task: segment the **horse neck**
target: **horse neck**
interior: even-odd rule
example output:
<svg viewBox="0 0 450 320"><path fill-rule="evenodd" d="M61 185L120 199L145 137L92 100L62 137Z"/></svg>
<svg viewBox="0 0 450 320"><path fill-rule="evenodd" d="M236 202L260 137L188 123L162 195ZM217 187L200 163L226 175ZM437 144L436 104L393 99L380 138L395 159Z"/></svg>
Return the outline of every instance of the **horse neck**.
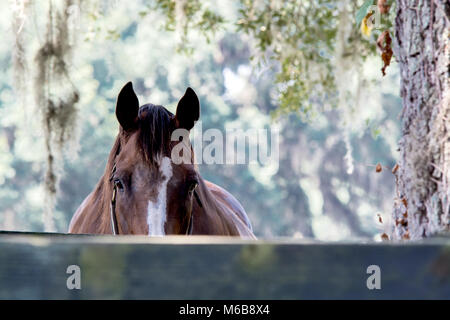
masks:
<svg viewBox="0 0 450 320"><path fill-rule="evenodd" d="M197 189L197 194L199 195L201 206L197 204L194 214L194 226L196 225L200 227L202 231L207 231L211 234L222 235L239 235L239 231L238 231L229 217L225 212L226 208L217 199L208 188L204 180L199 176L199 185ZM201 221L196 221L197 219L201 219Z"/></svg>
<svg viewBox="0 0 450 320"><path fill-rule="evenodd" d="M120 147L120 142L119 137L117 137L108 159L103 176L101 177L94 190L93 194L94 200L92 204L94 212L93 213L96 217L96 226L98 230L98 233L107 234L111 233L111 225L110 208L112 196L112 188L110 180L111 174L113 170L114 166L115 158L119 151Z"/></svg>

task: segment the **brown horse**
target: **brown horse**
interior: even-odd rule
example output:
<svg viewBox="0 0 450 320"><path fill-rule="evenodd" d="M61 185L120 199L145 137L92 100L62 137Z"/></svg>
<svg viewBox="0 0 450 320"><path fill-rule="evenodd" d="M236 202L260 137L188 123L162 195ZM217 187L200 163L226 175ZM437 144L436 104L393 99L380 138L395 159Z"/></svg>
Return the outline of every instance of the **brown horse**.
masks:
<svg viewBox="0 0 450 320"><path fill-rule="evenodd" d="M190 87L179 101L175 116L162 106L147 104L139 107L139 102L130 81L123 87L118 96L116 107L116 114L120 127L118 136L110 153L104 174L93 191L86 198L73 216L69 228L69 233L108 234L142 234L156 236L175 234L214 235L240 236L254 238L248 217L239 202L227 191L212 183L202 179L192 161L176 164L171 157L173 148L184 140L172 141L172 133L177 129L191 130L200 115L200 105L196 94Z"/></svg>

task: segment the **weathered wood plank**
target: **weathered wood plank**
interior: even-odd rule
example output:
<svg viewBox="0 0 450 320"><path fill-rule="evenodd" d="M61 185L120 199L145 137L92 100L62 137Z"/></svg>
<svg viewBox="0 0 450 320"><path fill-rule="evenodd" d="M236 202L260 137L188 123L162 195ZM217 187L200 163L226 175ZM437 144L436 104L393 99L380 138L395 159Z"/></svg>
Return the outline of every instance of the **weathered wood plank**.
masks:
<svg viewBox="0 0 450 320"><path fill-rule="evenodd" d="M450 299L450 243L448 239L435 239L427 242L404 244L360 244L356 243L334 244L295 242L288 240L266 241L247 241L225 238L193 237L188 239L184 237L151 238L145 237L81 236L53 234L0 233L0 299L106 299L110 298L143 299L341 299L345 298L364 299L390 298L399 299ZM81 269L81 290L68 290L66 286L66 268L70 265L78 265ZM366 286L367 275L366 270L369 265L378 265L381 269L381 290L368 290Z"/></svg>

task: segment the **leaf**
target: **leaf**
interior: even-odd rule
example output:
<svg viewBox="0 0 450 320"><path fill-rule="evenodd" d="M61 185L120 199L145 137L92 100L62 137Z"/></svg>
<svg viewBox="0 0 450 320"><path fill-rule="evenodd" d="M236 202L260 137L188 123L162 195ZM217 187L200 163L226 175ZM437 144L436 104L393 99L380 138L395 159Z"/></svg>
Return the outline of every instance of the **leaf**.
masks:
<svg viewBox="0 0 450 320"><path fill-rule="evenodd" d="M362 21L361 28L361 30L362 34L368 37L371 35L371 32L373 28L373 24L371 22L370 27L368 23L370 18L373 14L373 12L369 12L364 18Z"/></svg>
<svg viewBox="0 0 450 320"><path fill-rule="evenodd" d="M383 62L383 66L381 70L384 77L386 74L385 70L390 64L391 59L393 55L392 44L392 40L390 34L388 30L387 30L380 34L380 35L378 39L377 40L377 46L381 51L381 57Z"/></svg>
<svg viewBox="0 0 450 320"><path fill-rule="evenodd" d="M376 166L376 172L378 173L382 171L382 166L379 162Z"/></svg>
<svg viewBox="0 0 450 320"><path fill-rule="evenodd" d="M382 215L378 213L377 215L379 223L383 223L383 221L381 216Z"/></svg>
<svg viewBox="0 0 450 320"><path fill-rule="evenodd" d="M397 170L398 172L399 166L397 163L392 170L392 173L395 174L396 174Z"/></svg>
<svg viewBox="0 0 450 320"><path fill-rule="evenodd" d="M356 22L358 26L359 26L362 21L366 16L369 8L373 3L373 0L366 0L359 10L357 11L356 16Z"/></svg>
<svg viewBox="0 0 450 320"><path fill-rule="evenodd" d="M381 130L378 128L372 128L372 133L371 131L373 139L377 139L380 134L381 134Z"/></svg>

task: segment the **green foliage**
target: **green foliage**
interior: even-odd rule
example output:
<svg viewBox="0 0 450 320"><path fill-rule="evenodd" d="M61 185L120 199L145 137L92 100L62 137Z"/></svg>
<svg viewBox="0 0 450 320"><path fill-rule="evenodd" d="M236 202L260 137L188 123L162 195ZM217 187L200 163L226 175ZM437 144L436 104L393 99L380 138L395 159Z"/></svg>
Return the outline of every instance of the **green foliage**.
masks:
<svg viewBox="0 0 450 320"><path fill-rule="evenodd" d="M271 113L274 117L293 112L299 113L305 121L324 110L323 105L337 106L338 89L335 84L339 81L336 74L336 45L339 19L342 19L342 12L349 19L356 20L356 25L360 24L374 0L342 2L329 0L307 1L290 0L286 1L272 0L255 1L247 0L239 0L235 23L235 32L244 33L250 36L254 45L251 60L256 63L256 68L270 68L275 71L279 107ZM139 14L142 18L155 11L161 13L165 19L164 26L167 31L178 31L181 37L178 41L177 50L191 55L196 48L189 35L198 31L208 42L227 24L227 20L216 10L212 10L213 4L209 1L194 0L190 1L157 0L155 1L144 1L145 9L140 9ZM376 52L375 39L364 39L356 26L345 41L347 59L353 59L355 65ZM382 23L389 25L389 20Z"/></svg>
<svg viewBox="0 0 450 320"><path fill-rule="evenodd" d="M276 70L276 82L278 86L278 93L279 107L273 115L278 115L297 111L308 119L319 111L323 111L322 107L326 102L333 106L337 105L336 71L336 47L339 20L344 12L348 19L353 19L353 13L358 7L358 2L352 2L348 4L325 0L315 1L255 1L242 0L237 29L250 35L256 40L256 50L263 53L258 55L256 59L260 65L268 64ZM374 51L366 40L362 39L355 27L346 40L345 47L352 49L343 53L351 56L355 61L355 65Z"/></svg>
<svg viewBox="0 0 450 320"><path fill-rule="evenodd" d="M139 11L142 17L146 16L149 12L154 11L162 13L166 19L165 24L165 30L170 31L181 30L181 39L178 44L178 50L190 54L192 54L194 47L190 46L188 39L189 32L192 30L197 30L209 41L221 28L225 22L225 19L220 15L211 10L205 6L203 1L197 0L184 1L170 0L147 1L145 10Z"/></svg>

